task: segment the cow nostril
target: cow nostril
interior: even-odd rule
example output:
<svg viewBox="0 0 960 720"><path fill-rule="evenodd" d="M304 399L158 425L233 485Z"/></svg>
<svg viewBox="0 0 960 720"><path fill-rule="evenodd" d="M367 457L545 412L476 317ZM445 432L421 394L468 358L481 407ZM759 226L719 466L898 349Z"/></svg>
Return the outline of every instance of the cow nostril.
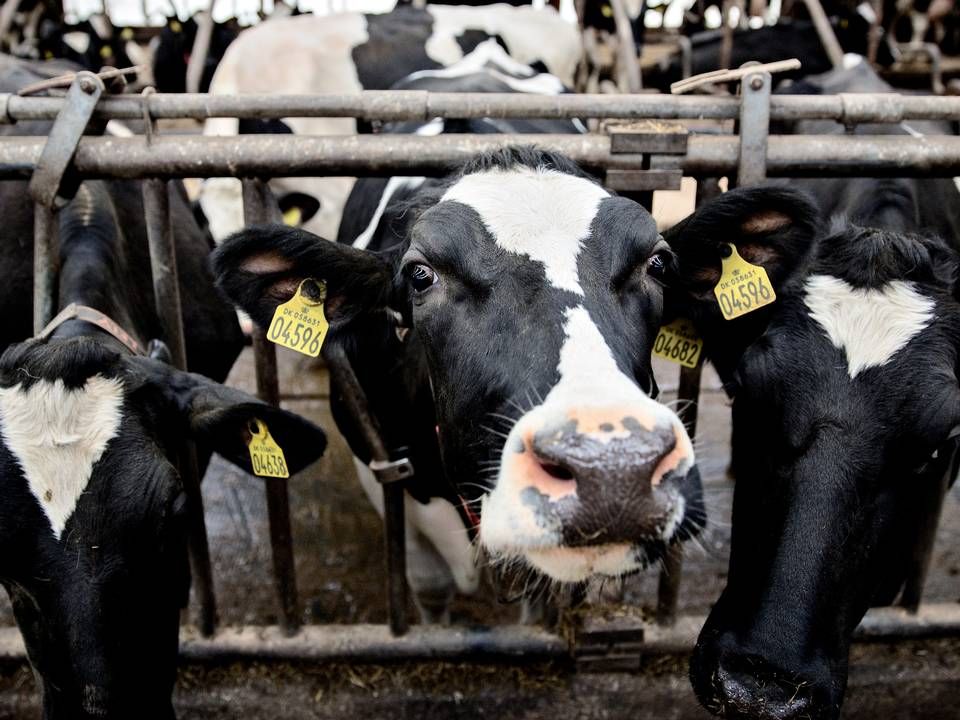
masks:
<svg viewBox="0 0 960 720"><path fill-rule="evenodd" d="M542 470L555 479L568 481L574 479L574 475L568 468L556 463L546 462L541 460L539 463Z"/></svg>

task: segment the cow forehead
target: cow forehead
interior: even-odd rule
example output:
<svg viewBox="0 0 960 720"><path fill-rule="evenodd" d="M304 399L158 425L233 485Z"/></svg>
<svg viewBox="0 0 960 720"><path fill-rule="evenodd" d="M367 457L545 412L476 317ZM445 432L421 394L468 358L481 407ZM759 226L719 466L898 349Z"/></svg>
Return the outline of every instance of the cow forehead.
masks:
<svg viewBox="0 0 960 720"><path fill-rule="evenodd" d="M0 389L0 433L5 444L17 460L32 494L48 518L55 537L59 539L81 496L87 487L95 465L120 427L123 399L123 385L119 379L93 375L79 388L66 387L62 380L39 380L25 388L20 384Z"/></svg>
<svg viewBox="0 0 960 720"><path fill-rule="evenodd" d="M498 246L509 252L526 256L544 265L546 278L553 286L584 296L578 274L578 256L602 201L610 195L604 189L587 179L545 168L520 167L508 169L493 169L464 176L446 191L440 202L455 201L475 210Z"/></svg>
<svg viewBox="0 0 960 720"><path fill-rule="evenodd" d="M842 279L828 275L812 275L805 283L803 299L811 318L819 324L833 345L844 352L847 358L848 372L851 379L865 369L884 365L909 344L913 338L931 323L934 317L935 301L922 294L911 281L894 280L878 288L855 288Z"/></svg>

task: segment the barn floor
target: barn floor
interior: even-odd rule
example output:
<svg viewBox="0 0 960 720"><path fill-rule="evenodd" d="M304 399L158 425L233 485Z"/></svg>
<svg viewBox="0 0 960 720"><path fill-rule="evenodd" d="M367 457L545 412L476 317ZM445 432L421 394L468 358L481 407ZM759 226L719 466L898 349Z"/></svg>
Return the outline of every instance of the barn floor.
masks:
<svg viewBox="0 0 960 720"><path fill-rule="evenodd" d="M558 665L499 666L442 664L389 666L261 664L203 665L185 664L181 669L175 703L182 718L324 718L485 717L548 718L560 713L575 718L659 717L666 718L707 718L694 699L687 680L684 657L652 658L640 673L577 673ZM305 623L384 622L381 525L353 478L352 462L341 439L332 431L330 449L323 459L290 481L298 580ZM216 457L206 476L203 488L222 624L274 624L277 619L272 585L265 503L261 483ZM845 718L955 718L960 689L960 641L860 645L856 648ZM706 369L697 442L710 513L710 526L687 554L680 609L685 615L708 612L725 579L732 485L725 475L728 458L729 410L715 374ZM281 386L286 394L310 394L310 399L286 399L285 406L332 430L324 371L305 358L280 349ZM960 595L960 488L948 498L926 597L931 601L956 601ZM0 663L0 720L40 717L33 679L27 666ZM458 599L453 616L458 623L509 623L517 620L518 606L498 603L489 587L477 597ZM638 606L653 606L658 573L651 570L624 583L624 601ZM246 350L231 377L231 384L253 391L252 352ZM677 373L671 364L656 366L658 380L668 400L675 390ZM0 624L12 624L6 597L0 599Z"/></svg>

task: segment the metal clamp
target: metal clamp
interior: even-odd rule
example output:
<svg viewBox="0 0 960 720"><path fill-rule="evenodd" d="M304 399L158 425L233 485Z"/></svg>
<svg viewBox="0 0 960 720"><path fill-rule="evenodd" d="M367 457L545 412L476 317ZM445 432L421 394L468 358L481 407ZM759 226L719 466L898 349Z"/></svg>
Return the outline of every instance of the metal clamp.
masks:
<svg viewBox="0 0 960 720"><path fill-rule="evenodd" d="M369 467L380 484L388 484L408 479L414 475L414 470L413 465L408 458L404 457L399 459L390 461L382 461L374 460L369 463Z"/></svg>
<svg viewBox="0 0 960 720"><path fill-rule="evenodd" d="M620 192L647 192L657 190L680 190L683 174L681 170L650 169L653 155L683 155L687 153L688 139L688 130L679 124L650 120L613 124L608 127L611 154L642 154L642 168L635 170L607 170L604 183L609 189Z"/></svg>
<svg viewBox="0 0 960 720"><path fill-rule="evenodd" d="M635 671L639 669L645 646L646 624L642 617L630 611L620 616L608 617L587 616L575 624L575 628L571 641L571 650L578 669L590 672Z"/></svg>
<svg viewBox="0 0 960 720"><path fill-rule="evenodd" d="M71 191L61 194L64 178L71 164L80 140L88 126L98 101L105 89L103 81L94 73L83 71L77 73L66 95L66 101L53 124L30 182L29 190L34 201L48 208L59 207L66 203L72 195Z"/></svg>
<svg viewBox="0 0 960 720"><path fill-rule="evenodd" d="M763 66L742 68L751 71L744 76L741 88L742 95L739 125L740 147L737 184L742 186L760 183L767 179L766 171L772 80L770 73L763 70Z"/></svg>

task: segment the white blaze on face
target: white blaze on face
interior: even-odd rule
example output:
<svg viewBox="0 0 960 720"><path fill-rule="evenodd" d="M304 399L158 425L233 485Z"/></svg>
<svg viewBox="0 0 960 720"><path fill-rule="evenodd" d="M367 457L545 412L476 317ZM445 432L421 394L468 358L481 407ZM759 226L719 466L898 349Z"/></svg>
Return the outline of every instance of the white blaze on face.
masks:
<svg viewBox="0 0 960 720"><path fill-rule="evenodd" d="M918 292L912 282L895 280L878 289L853 287L843 280L832 276L814 275L806 281L804 301L810 311L810 317L820 325L834 346L844 351L847 359L849 377L854 378L861 370L886 364L933 320L935 305L933 300Z"/></svg>
<svg viewBox="0 0 960 720"><path fill-rule="evenodd" d="M68 390L61 381L38 381L25 390L19 384L8 388L0 388L0 435L20 466L34 496L49 519L54 535L58 540L80 497L86 488L94 466L119 428L123 398L123 390L121 381L96 375L88 379L82 388Z"/></svg>
<svg viewBox="0 0 960 720"><path fill-rule="evenodd" d="M591 224L603 199L610 196L603 188L588 180L553 170L519 167L506 170L495 170L467 175L447 190L441 201L459 201L475 210L498 245L508 251L526 256L543 264L548 281L556 287L583 296L583 291L579 281L577 263L582 241L588 236Z"/></svg>

